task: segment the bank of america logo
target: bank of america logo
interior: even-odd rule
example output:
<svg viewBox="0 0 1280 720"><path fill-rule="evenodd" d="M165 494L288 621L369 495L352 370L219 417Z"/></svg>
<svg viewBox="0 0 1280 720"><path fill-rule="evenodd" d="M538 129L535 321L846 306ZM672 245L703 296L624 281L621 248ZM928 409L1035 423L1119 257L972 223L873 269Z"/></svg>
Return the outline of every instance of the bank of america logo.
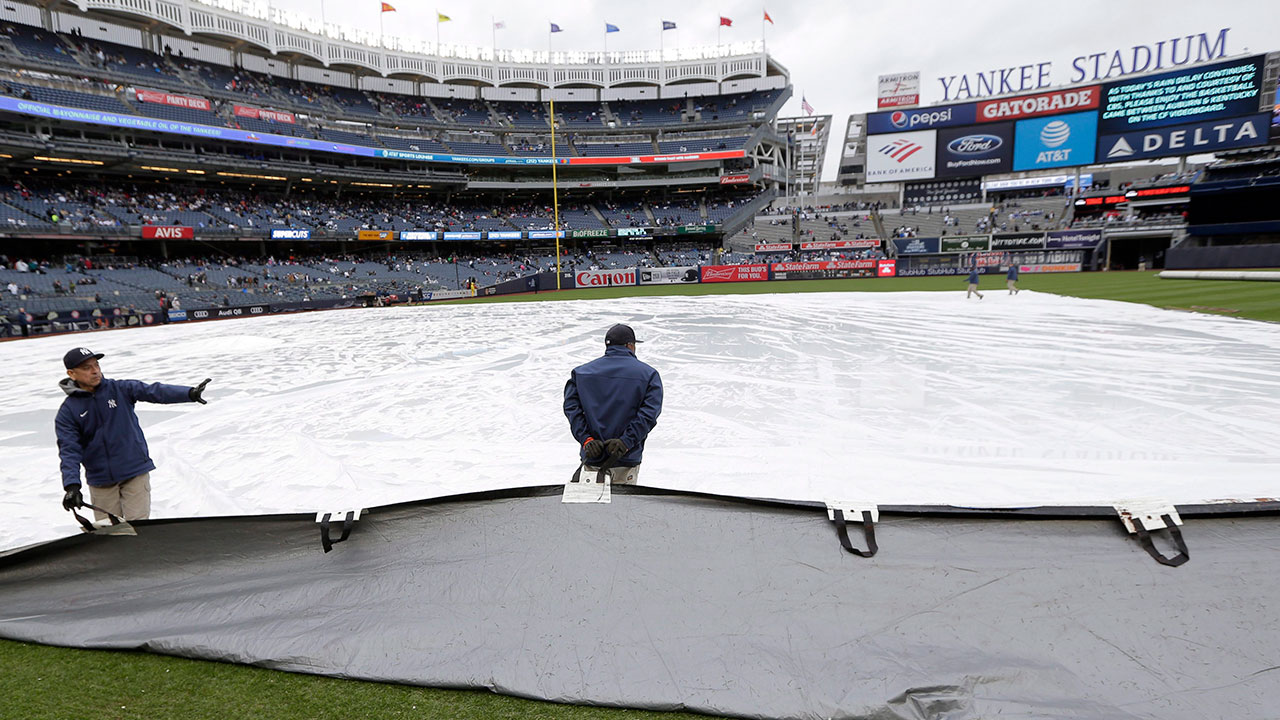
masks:
<svg viewBox="0 0 1280 720"><path fill-rule="evenodd" d="M908 158L924 148L920 145L904 139L898 139L880 148L879 152L892 158L898 163L902 163Z"/></svg>

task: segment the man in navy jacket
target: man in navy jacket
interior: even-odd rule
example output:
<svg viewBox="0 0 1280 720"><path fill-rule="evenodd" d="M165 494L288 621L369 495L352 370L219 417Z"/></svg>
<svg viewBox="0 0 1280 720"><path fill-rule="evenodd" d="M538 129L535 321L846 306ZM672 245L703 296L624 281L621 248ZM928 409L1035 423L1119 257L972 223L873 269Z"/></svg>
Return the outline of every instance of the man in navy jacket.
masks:
<svg viewBox="0 0 1280 720"><path fill-rule="evenodd" d="M662 408L663 388L658 371L635 358L637 340L630 326L619 324L610 328L605 337L606 351L604 356L574 369L565 387L563 408L574 437L581 445L580 456L590 471L612 456L618 457L612 475L614 484L635 484L646 438L655 425Z"/></svg>
<svg viewBox="0 0 1280 720"><path fill-rule="evenodd" d="M144 383L134 380L111 380L103 377L98 360L105 356L77 347L63 357L68 376L58 384L67 395L55 419L64 494L63 507L70 510L82 505L80 466L84 466L93 505L126 520L147 519L150 509L150 471L155 468L134 409L136 402L168 403L195 402L207 404L201 395L209 379L194 387ZM106 516L94 510L100 521Z"/></svg>

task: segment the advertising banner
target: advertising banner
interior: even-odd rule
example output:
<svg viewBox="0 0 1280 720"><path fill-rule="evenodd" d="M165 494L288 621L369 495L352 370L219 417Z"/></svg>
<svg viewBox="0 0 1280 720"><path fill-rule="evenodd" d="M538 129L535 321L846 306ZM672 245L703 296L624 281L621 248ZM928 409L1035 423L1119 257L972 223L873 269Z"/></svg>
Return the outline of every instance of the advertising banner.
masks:
<svg viewBox="0 0 1280 720"><path fill-rule="evenodd" d="M161 104L207 111L211 110L211 103L206 98L177 95L164 92L139 89L135 89L135 97L142 102Z"/></svg>
<svg viewBox="0 0 1280 720"><path fill-rule="evenodd" d="M719 177L719 184L725 185L730 184L744 184L749 182L750 178L749 174L733 174L729 175L723 175Z"/></svg>
<svg viewBox="0 0 1280 720"><path fill-rule="evenodd" d="M977 103L977 117L979 122L991 122L1052 115L1098 108L1102 91L1100 85L1058 91L1035 95L987 101Z"/></svg>
<svg viewBox="0 0 1280 720"><path fill-rule="evenodd" d="M1069 188L1074 186L1075 176L1066 174L1028 178L1022 178L1007 180L994 180L981 182L981 187L987 190L1002 190L1060 186ZM1088 187L1092 185L1092 173L1081 173L1081 187Z"/></svg>
<svg viewBox="0 0 1280 720"><path fill-rule="evenodd" d="M832 261L776 263L771 266L773 280L797 280L875 277L877 273L877 261L869 259Z"/></svg>
<svg viewBox="0 0 1280 720"><path fill-rule="evenodd" d="M928 179L934 176L936 164L936 130L877 135L868 139L868 162L866 176L867 182L895 182L913 179Z"/></svg>
<svg viewBox="0 0 1280 720"><path fill-rule="evenodd" d="M283 123L296 124L296 118L292 113L246 106L235 104L233 107L233 114L237 116Z"/></svg>
<svg viewBox="0 0 1280 720"><path fill-rule="evenodd" d="M704 224L700 225L686 225L676 227L676 234L704 234L714 232L715 228L715 224Z"/></svg>
<svg viewBox="0 0 1280 720"><path fill-rule="evenodd" d="M1043 250L1011 253L1005 262L1019 265L1020 269L1027 266L1039 267L1076 266L1074 270L1024 270L1028 272L1078 271L1084 259L1084 251L1079 249L1066 249L1064 250Z"/></svg>
<svg viewBox="0 0 1280 720"><path fill-rule="evenodd" d="M1097 131L1097 112L1088 112L1017 121L1015 128L1014 171L1033 170L1091 164L1094 160Z"/></svg>
<svg viewBox="0 0 1280 720"><path fill-rule="evenodd" d="M877 261L877 277L892 277L896 276L896 269L897 261L894 259L881 259Z"/></svg>
<svg viewBox="0 0 1280 720"><path fill-rule="evenodd" d="M938 131L937 149L938 153L936 175L940 177L975 176L986 174L1006 173L1011 171L1014 145L1013 122L963 128L951 128Z"/></svg>
<svg viewBox="0 0 1280 720"><path fill-rule="evenodd" d="M765 264L700 266L700 281L704 283L724 282L768 281L769 277L769 266Z"/></svg>
<svg viewBox="0 0 1280 720"><path fill-rule="evenodd" d="M800 250L862 249L876 248L880 246L880 239L855 239L853 240L829 241L820 241L804 242L800 243Z"/></svg>
<svg viewBox="0 0 1280 720"><path fill-rule="evenodd" d="M633 268L610 270L595 270L577 271L574 275L574 280L577 288L625 286L637 285L637 269Z"/></svg>
<svg viewBox="0 0 1280 720"><path fill-rule="evenodd" d="M700 274L697 266L669 266L660 268L640 268L638 276L638 285L676 284L698 283Z"/></svg>
<svg viewBox="0 0 1280 720"><path fill-rule="evenodd" d="M967 275L973 268L973 257L966 255L942 255L938 256L898 258L896 272L897 277L946 276ZM982 274L993 274L1001 272L1000 265L996 264L978 264L977 269Z"/></svg>
<svg viewBox="0 0 1280 720"><path fill-rule="evenodd" d="M423 241L436 241L439 234L435 231L401 231L399 234L399 240L408 242Z"/></svg>
<svg viewBox="0 0 1280 720"><path fill-rule="evenodd" d="M475 291L468 289L461 289L459 290L447 290L425 291L422 296L425 301L468 298L475 297Z"/></svg>
<svg viewBox="0 0 1280 720"><path fill-rule="evenodd" d="M794 246L790 243L757 243L755 246L755 252L760 253L783 252L789 252L793 250Z"/></svg>
<svg viewBox="0 0 1280 720"><path fill-rule="evenodd" d="M527 233L528 239L555 239L557 236L561 238L565 238L565 231L543 230L532 230Z"/></svg>
<svg viewBox="0 0 1280 720"><path fill-rule="evenodd" d="M1059 264L1043 264L1019 265L1019 273L1045 273L1068 272L1082 272L1082 263L1061 263Z"/></svg>
<svg viewBox="0 0 1280 720"><path fill-rule="evenodd" d="M147 226L143 225L141 229L141 237L144 239L194 239L194 230L192 227L176 226Z"/></svg>
<svg viewBox="0 0 1280 720"><path fill-rule="evenodd" d="M605 238L609 236L609 230L606 228L600 228L598 229L579 229L569 231L569 237L574 238Z"/></svg>
<svg viewBox="0 0 1280 720"><path fill-rule="evenodd" d="M264 315L268 314L270 309L268 305L251 305L249 306L225 307L218 307L192 310L188 311L188 319L193 320L198 320L241 317Z"/></svg>
<svg viewBox="0 0 1280 720"><path fill-rule="evenodd" d="M961 236L943 237L940 241L940 250L945 253L986 251L991 249L991 235L975 235L973 236Z"/></svg>
<svg viewBox="0 0 1280 720"><path fill-rule="evenodd" d="M1259 111L1265 56L1258 55L1227 62L1198 66L1134 79L1108 83L1104 86L1099 127L1103 134L1114 134L1155 127L1187 124L1212 119L1248 115Z"/></svg>
<svg viewBox="0 0 1280 720"><path fill-rule="evenodd" d="M976 104L971 103L944 107L898 110L888 112L872 113L867 114L867 135L874 135L966 125L971 125L977 123Z"/></svg>
<svg viewBox="0 0 1280 720"><path fill-rule="evenodd" d="M445 241L475 241L481 239L481 233L477 231L447 231L441 233L441 239Z"/></svg>
<svg viewBox="0 0 1280 720"><path fill-rule="evenodd" d="M1012 250L1041 249L1045 247L1045 233L1005 233L993 235L990 246L991 250Z"/></svg>
<svg viewBox="0 0 1280 720"><path fill-rule="evenodd" d="M1227 149L1262 145L1268 142L1270 113L1258 113L1245 117L1216 119L1193 124L1147 128L1118 134L1101 135L1098 145L1101 162L1122 161L1213 152Z"/></svg>
<svg viewBox="0 0 1280 720"><path fill-rule="evenodd" d="M357 240L364 241L390 241L395 239L396 235L396 231L386 230L359 230L357 233Z"/></svg>
<svg viewBox="0 0 1280 720"><path fill-rule="evenodd" d="M918 105L920 101L920 71L877 76L877 108L885 108L902 107Z"/></svg>
<svg viewBox="0 0 1280 720"><path fill-rule="evenodd" d="M892 240L894 241L897 255L936 254L940 252L940 242L939 238L896 238Z"/></svg>
<svg viewBox="0 0 1280 720"><path fill-rule="evenodd" d="M298 240L306 240L311 238L311 231L308 229L282 229L278 228L271 230L270 238L274 240L287 240L291 239Z"/></svg>
<svg viewBox="0 0 1280 720"><path fill-rule="evenodd" d="M1275 92L1274 103L1271 124L1271 140L1280 140L1280 86L1278 86Z"/></svg>
<svg viewBox="0 0 1280 720"><path fill-rule="evenodd" d="M187 311L182 309L176 310L171 309L167 311L169 322L183 322L188 320Z"/></svg>
<svg viewBox="0 0 1280 720"><path fill-rule="evenodd" d="M979 202L982 198L982 184L979 178L971 178L913 182L904 183L903 206L924 205L942 205Z"/></svg>
<svg viewBox="0 0 1280 720"><path fill-rule="evenodd" d="M489 240L517 240L523 238L523 233L520 231L489 231L485 233L485 238Z"/></svg>
<svg viewBox="0 0 1280 720"><path fill-rule="evenodd" d="M1046 248L1051 249L1061 249L1082 248L1091 249L1097 247L1102 239L1102 230L1072 230L1070 231L1057 231L1049 233Z"/></svg>

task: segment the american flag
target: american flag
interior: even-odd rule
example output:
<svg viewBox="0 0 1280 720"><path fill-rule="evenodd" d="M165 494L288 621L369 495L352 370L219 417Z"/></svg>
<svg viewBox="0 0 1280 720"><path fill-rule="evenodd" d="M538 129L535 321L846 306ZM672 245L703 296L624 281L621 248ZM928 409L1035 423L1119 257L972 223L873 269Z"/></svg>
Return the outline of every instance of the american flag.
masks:
<svg viewBox="0 0 1280 720"><path fill-rule="evenodd" d="M813 107L807 102L807 99L802 96L802 106L803 112L807 115L813 115L815 111Z"/></svg>

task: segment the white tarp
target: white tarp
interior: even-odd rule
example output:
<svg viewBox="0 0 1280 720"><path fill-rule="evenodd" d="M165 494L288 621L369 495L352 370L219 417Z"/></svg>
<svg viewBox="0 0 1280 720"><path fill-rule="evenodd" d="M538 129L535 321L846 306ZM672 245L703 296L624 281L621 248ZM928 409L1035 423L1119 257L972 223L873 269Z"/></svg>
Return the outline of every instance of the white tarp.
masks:
<svg viewBox="0 0 1280 720"><path fill-rule="evenodd" d="M661 371L666 390L665 408L646 450L640 483L732 495L812 500L853 497L880 504L949 504L966 506L1107 505L1124 498L1153 497L1177 503L1280 497L1280 325L1166 311L1142 305L1030 293L989 292L980 300L955 293L853 293L677 297L350 310L54 337L0 344L0 454L7 491L0 499L0 550L74 533L78 528L63 509L52 418L61 403L62 353L81 344L101 353L106 376L192 385L209 376L208 405L138 406L153 456L153 517L256 514L384 504L474 490L563 483L576 467L576 448L561 410L562 388L571 368L603 353L603 333L614 322L629 322L643 341L638 356Z"/></svg>

